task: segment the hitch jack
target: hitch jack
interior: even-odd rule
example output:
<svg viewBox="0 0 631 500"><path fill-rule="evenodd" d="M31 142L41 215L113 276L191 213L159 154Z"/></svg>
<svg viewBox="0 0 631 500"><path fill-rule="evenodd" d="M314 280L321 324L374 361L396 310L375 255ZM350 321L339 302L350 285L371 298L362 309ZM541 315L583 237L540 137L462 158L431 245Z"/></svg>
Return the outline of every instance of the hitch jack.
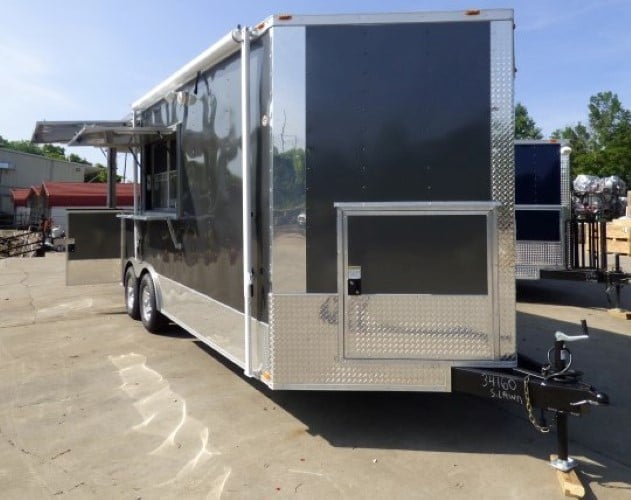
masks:
<svg viewBox="0 0 631 500"><path fill-rule="evenodd" d="M609 405L609 397L592 386L582 381L582 373L571 369L572 363L572 355L566 343L589 339L589 334L586 321L582 320L582 334L572 336L556 331L554 344L547 353L547 363L542 365L522 356L518 356L518 366L514 368L493 369L457 367L452 368L452 390L490 399L509 401L525 407L529 420L539 432L549 432L550 428L546 424L543 416L545 411L553 413L556 426L557 440L557 455L551 460L550 465L561 472L569 472L577 466L577 461L569 456L568 435L568 415L581 416L589 412L589 406ZM539 418L534 415L534 408L541 410Z"/></svg>

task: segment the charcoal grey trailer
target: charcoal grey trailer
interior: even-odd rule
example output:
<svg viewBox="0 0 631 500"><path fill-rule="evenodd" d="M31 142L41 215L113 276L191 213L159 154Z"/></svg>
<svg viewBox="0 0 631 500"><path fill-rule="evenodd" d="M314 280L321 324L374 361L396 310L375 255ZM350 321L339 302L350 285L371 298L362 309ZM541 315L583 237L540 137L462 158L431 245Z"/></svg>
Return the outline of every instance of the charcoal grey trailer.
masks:
<svg viewBox="0 0 631 500"><path fill-rule="evenodd" d="M139 140L140 201L129 219L124 264L128 310L151 328L159 326L158 313L177 323L272 388L450 391L452 365L507 367L516 365L513 202L513 25L511 10L451 13L271 17L254 28L234 31L133 104L133 130L147 132ZM84 145L107 136L107 129L87 128L73 140Z"/></svg>
<svg viewBox="0 0 631 500"><path fill-rule="evenodd" d="M553 411L558 425L559 459L552 464L565 471L574 466L567 453L567 414L583 415L590 404L607 404L607 396L581 381L580 373L569 370L567 342L575 339L558 332L546 366L539 365L517 356L515 324L515 251L513 61L513 15L511 9L467 12L314 16L272 16L255 27L234 30L133 104L133 116L129 124L61 122L59 131L51 124L39 123L34 138L67 137L69 145L93 145L132 152L137 193L133 212L121 214L122 274L127 312L156 332L170 319L273 389L429 391L460 391L521 404L535 427L543 429L532 408Z"/></svg>

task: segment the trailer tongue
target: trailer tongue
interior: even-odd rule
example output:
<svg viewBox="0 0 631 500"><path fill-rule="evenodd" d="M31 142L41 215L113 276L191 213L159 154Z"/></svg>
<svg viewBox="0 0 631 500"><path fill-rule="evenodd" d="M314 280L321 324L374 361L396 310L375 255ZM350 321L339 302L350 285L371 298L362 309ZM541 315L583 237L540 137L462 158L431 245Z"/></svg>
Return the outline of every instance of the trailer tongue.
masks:
<svg viewBox="0 0 631 500"><path fill-rule="evenodd" d="M552 412L556 424L558 455L550 461L553 467L563 472L568 472L578 465L577 461L569 456L567 415L581 416L587 414L590 406L609 405L609 397L592 386L582 381L582 373L571 369L572 355L566 343L589 339L586 320L582 320L583 335L570 336L556 331L554 345L548 352L547 364L541 365L520 356L517 367L510 369L482 369L458 367L452 368L452 390L486 398L519 404L526 409L529 421L539 432L548 433L551 429L546 422L543 412ZM535 415L535 409L540 411L539 415Z"/></svg>

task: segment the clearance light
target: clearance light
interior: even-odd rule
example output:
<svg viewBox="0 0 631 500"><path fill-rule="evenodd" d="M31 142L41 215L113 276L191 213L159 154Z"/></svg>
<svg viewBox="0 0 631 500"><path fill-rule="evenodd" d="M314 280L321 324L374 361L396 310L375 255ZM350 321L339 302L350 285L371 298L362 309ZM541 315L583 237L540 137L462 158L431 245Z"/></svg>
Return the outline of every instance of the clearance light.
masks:
<svg viewBox="0 0 631 500"><path fill-rule="evenodd" d="M473 10L469 10L465 11L465 15L470 16L476 16L480 14L480 10L479 9L475 9Z"/></svg>
<svg viewBox="0 0 631 500"><path fill-rule="evenodd" d="M292 15L286 14L280 14L282 15L278 15L278 20L283 21L287 21L292 19L293 17Z"/></svg>

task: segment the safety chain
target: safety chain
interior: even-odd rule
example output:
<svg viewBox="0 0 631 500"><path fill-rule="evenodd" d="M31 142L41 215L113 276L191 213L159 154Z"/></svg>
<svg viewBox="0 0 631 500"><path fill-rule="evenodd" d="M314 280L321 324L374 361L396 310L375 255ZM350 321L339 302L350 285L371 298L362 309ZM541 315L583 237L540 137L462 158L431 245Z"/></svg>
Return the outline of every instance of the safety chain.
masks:
<svg viewBox="0 0 631 500"><path fill-rule="evenodd" d="M550 433L550 426L543 426L537 423L537 421L533 413L533 410L530 398L529 387L530 375L526 375L524 379L524 391L526 408L528 413L528 417L530 422L539 432L544 433Z"/></svg>

